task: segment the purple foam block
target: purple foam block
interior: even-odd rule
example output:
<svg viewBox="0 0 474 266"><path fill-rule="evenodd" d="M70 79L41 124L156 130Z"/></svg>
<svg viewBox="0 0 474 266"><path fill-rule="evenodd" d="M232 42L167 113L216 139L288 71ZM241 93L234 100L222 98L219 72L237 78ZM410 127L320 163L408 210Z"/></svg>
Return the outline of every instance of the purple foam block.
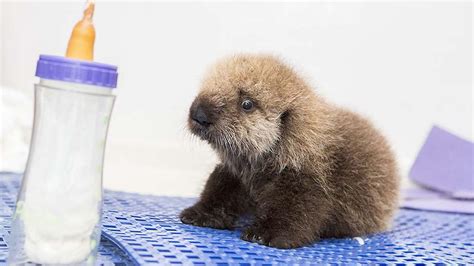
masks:
<svg viewBox="0 0 474 266"><path fill-rule="evenodd" d="M416 187L412 188L407 188L402 190L402 196L404 200L421 199L419 198L425 199L429 199L438 198L443 196L443 194L436 191L430 190L423 188L419 187Z"/></svg>
<svg viewBox="0 0 474 266"><path fill-rule="evenodd" d="M474 179L473 175L474 151L474 143L463 139L452 134L434 125L430 133L409 173L410 178L422 186L445 193L456 198L474 198Z"/></svg>
<svg viewBox="0 0 474 266"><path fill-rule="evenodd" d="M401 207L405 208L414 209L428 210L433 211L450 212L455 213L474 214L474 200L457 200L452 198L444 197L440 197L436 198L429 198L407 199L401 203Z"/></svg>

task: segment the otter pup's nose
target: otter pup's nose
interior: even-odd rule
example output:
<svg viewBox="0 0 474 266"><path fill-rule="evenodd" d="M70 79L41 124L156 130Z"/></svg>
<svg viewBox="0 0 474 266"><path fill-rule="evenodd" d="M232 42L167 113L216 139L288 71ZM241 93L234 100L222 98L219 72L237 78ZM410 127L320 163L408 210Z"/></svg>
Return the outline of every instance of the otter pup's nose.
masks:
<svg viewBox="0 0 474 266"><path fill-rule="evenodd" d="M200 125L204 127L208 127L212 123L211 118L209 112L210 112L209 107L207 103L200 100L195 100L191 106L191 108L189 111L189 117Z"/></svg>
<svg viewBox="0 0 474 266"><path fill-rule="evenodd" d="M191 111L191 118L202 126L204 126L206 127L210 125L210 122L204 110L201 106L198 106L198 107Z"/></svg>
<svg viewBox="0 0 474 266"><path fill-rule="evenodd" d="M190 110L189 118L195 122L197 122L200 126L207 127L214 123L215 117L215 111L216 113L214 106L205 99L197 98L192 104Z"/></svg>

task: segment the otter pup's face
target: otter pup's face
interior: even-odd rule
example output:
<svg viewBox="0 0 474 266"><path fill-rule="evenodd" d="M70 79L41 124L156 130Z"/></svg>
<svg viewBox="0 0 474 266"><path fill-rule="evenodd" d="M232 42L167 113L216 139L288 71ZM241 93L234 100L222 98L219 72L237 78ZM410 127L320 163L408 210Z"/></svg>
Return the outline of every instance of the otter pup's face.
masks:
<svg viewBox="0 0 474 266"><path fill-rule="evenodd" d="M188 121L190 130L196 135L207 141L217 150L238 156L258 156L272 150L278 142L282 132L282 121L290 107L292 95L287 95L288 86L294 82L293 72L288 68L272 57L252 56L238 56L217 63L205 79L198 95L191 106Z"/></svg>

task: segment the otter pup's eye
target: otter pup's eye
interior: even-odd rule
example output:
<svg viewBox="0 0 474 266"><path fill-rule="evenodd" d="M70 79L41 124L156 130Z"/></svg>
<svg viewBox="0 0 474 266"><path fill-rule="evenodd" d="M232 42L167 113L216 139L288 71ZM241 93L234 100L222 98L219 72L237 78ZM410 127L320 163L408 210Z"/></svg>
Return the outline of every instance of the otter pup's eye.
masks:
<svg viewBox="0 0 474 266"><path fill-rule="evenodd" d="M243 101L241 105L244 110L246 111L250 111L253 107L254 105L252 101L247 99Z"/></svg>

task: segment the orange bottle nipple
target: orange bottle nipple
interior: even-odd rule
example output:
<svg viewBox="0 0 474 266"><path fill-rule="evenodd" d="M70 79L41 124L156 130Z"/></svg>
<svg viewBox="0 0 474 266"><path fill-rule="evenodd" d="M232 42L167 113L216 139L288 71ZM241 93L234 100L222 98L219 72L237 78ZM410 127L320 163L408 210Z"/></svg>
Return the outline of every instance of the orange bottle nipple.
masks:
<svg viewBox="0 0 474 266"><path fill-rule="evenodd" d="M70 38L69 41L66 54L66 57L70 58L93 61L95 34L95 29L92 21L94 10L95 5L93 0L88 0L86 8L84 12L83 18L75 25Z"/></svg>

